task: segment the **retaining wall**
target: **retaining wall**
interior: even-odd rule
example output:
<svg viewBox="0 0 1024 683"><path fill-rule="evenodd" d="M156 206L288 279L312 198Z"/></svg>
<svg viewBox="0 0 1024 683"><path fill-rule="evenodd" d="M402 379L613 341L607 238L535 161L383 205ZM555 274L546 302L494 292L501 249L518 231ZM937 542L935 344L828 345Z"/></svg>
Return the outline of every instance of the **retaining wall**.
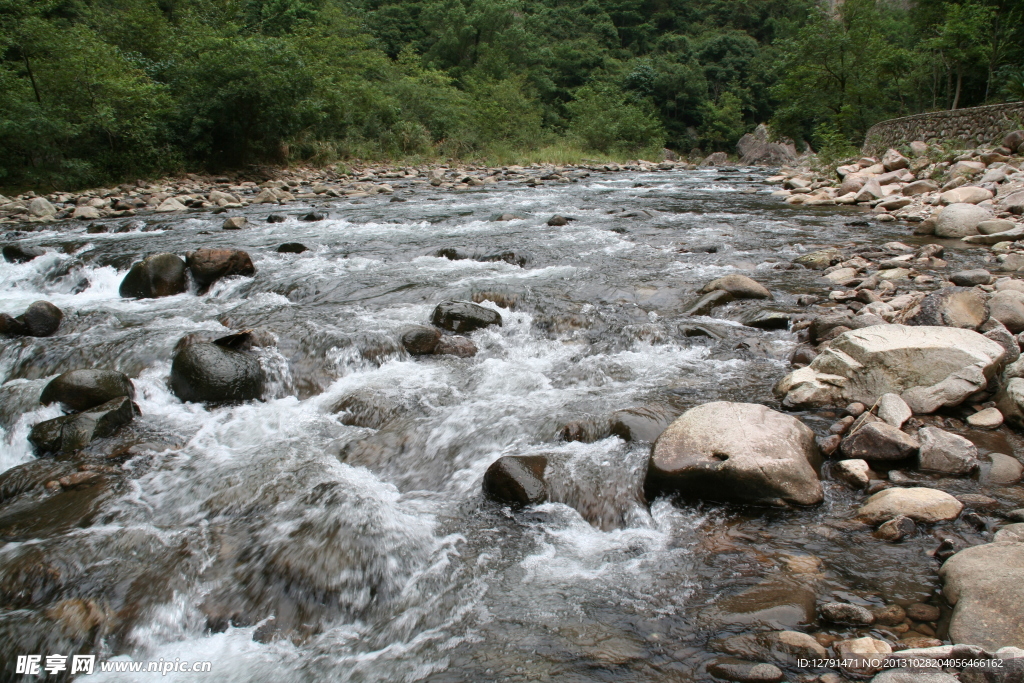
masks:
<svg viewBox="0 0 1024 683"><path fill-rule="evenodd" d="M928 143L952 140L963 142L969 147L998 145L1005 133L1024 127L1024 101L921 114L884 121L874 125L867 132L861 153L878 156L891 147L898 147L917 140Z"/></svg>

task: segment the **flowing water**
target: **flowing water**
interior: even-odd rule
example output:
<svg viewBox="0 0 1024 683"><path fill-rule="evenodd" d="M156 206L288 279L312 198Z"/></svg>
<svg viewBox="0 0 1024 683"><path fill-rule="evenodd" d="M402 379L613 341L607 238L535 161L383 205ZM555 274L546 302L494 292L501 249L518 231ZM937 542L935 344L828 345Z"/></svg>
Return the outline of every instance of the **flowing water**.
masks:
<svg viewBox="0 0 1024 683"><path fill-rule="evenodd" d="M300 204L285 207L286 223L265 223L266 206L245 209L251 225L242 231L220 231L223 216L200 213L148 220L163 227L149 232L90 234L75 224L15 237L49 252L26 264L0 263L0 311L15 314L43 298L64 309L65 321L54 338L5 338L0 357L0 471L34 460L26 435L34 423L60 414L36 399L52 376L76 368L115 368L133 377L142 416L119 435L94 445L83 456L108 463L101 485L51 496L41 488L0 509L0 660L27 653L92 652L104 659L211 660L216 681L702 680L712 638L769 626L813 629L813 601L840 597L867 605L928 599L937 585L929 535L897 546L881 544L849 520L860 497L827 480L825 503L816 509L779 511L642 499L648 444L612 436L589 443L560 441L560 428L573 420L598 424L616 410L643 405L672 414L716 398L775 404L770 386L786 372L795 334L744 327L737 321L764 303L738 302L716 310L714 318L683 316L705 281L732 272L748 273L776 293L771 308L797 312L796 296L823 291L819 273L785 268L792 258L818 245L906 239L906 227L892 223L850 228L856 209L790 207L771 197L762 170L601 174L533 188L513 183L462 192L395 189L406 202L333 200L324 222L302 223ZM266 401L217 407L181 403L166 386L174 344L187 333L221 337L229 329L267 329L279 342L258 352L269 379ZM150 253L220 246L247 249L258 270L255 277L220 281L209 292L138 301L118 298L118 285L131 263ZM504 326L474 332L477 356L411 358L397 342L404 327L427 322L434 305L448 299L474 300L501 313ZM554 502L516 512L482 498L480 477L497 456L545 453ZM529 259L525 265L434 256L444 246L481 256L509 250ZM87 626L68 626L57 604L89 605ZM302 254L276 254L277 244L298 241L310 248ZM107 674L91 680L150 680L152 674ZM576 218L563 228L544 223L554 213ZM807 416L813 429L827 430L828 416ZM521 219L491 220L508 211Z"/></svg>

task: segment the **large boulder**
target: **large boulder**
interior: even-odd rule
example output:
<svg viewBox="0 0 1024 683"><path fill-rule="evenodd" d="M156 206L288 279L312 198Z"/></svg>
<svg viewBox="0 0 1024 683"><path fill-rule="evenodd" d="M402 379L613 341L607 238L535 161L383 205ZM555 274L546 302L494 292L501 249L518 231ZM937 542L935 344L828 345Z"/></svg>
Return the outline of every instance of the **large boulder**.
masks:
<svg viewBox="0 0 1024 683"><path fill-rule="evenodd" d="M253 400L261 398L264 387L264 373L257 358L248 353L212 343L199 342L188 344L179 349L173 358L170 377L170 385L173 392L181 401L215 403Z"/></svg>
<svg viewBox="0 0 1024 683"><path fill-rule="evenodd" d="M741 137L737 144L737 152L741 159L741 164L748 165L782 166L794 162L798 157L794 143L789 140L771 141L769 129L764 124L759 124L753 133L748 133Z"/></svg>
<svg viewBox="0 0 1024 683"><path fill-rule="evenodd" d="M547 500L548 491L543 475L547 465L547 457L542 455L534 456L504 456L497 459L486 471L483 480L483 490L487 496L497 501L516 507L542 503Z"/></svg>
<svg viewBox="0 0 1024 683"><path fill-rule="evenodd" d="M462 301L449 301L439 304L433 311L431 321L434 325L453 332L466 333L492 325L502 326L502 318L500 314L493 310L474 303Z"/></svg>
<svg viewBox="0 0 1024 683"><path fill-rule="evenodd" d="M130 398L122 396L84 412L59 417L36 424L31 431L29 437L30 442L41 452L67 453L84 448L94 439L113 435L120 427L131 422L136 414L135 407Z"/></svg>
<svg viewBox="0 0 1024 683"><path fill-rule="evenodd" d="M256 270L248 253L244 251L235 249L201 249L186 253L185 262L200 289L205 289L221 278L232 276L251 276L255 274Z"/></svg>
<svg viewBox="0 0 1024 683"><path fill-rule="evenodd" d="M0 314L0 333L26 336L43 337L50 336L58 330L63 318L63 313L58 307L46 301L38 301L31 304L24 313L16 317L5 314Z"/></svg>
<svg viewBox="0 0 1024 683"><path fill-rule="evenodd" d="M988 307L992 318L999 321L1014 335L1024 331L1024 293L1010 289L1003 289L992 294L988 302Z"/></svg>
<svg viewBox="0 0 1024 683"><path fill-rule="evenodd" d="M934 233L937 237L959 238L978 234L977 225L982 222L992 218L992 213L989 209L972 204L964 203L954 203L943 208L936 221Z"/></svg>
<svg viewBox="0 0 1024 683"><path fill-rule="evenodd" d="M715 291L725 291L737 299L771 299L772 295L767 289L752 279L743 275L733 274L718 278L706 284L700 292L707 293Z"/></svg>
<svg viewBox="0 0 1024 683"><path fill-rule="evenodd" d="M186 291L186 264L180 257L169 253L161 253L148 257L133 265L119 287L119 296L127 298L154 298L179 294Z"/></svg>
<svg viewBox="0 0 1024 683"><path fill-rule="evenodd" d="M879 396L888 393L898 393L915 412L932 412L920 410L936 402L941 406L957 405L967 396L985 386L1001 364L1006 352L1000 344L972 330L944 327L891 325L880 325L842 333L806 367L798 369L781 380L774 390L787 407L844 406L857 401L871 406Z"/></svg>
<svg viewBox="0 0 1024 683"><path fill-rule="evenodd" d="M134 387L128 376L118 371L95 369L81 369L63 373L48 383L40 395L40 403L44 405L59 403L66 408L75 411L84 411L122 396L132 399L135 395Z"/></svg>
<svg viewBox="0 0 1024 683"><path fill-rule="evenodd" d="M990 650L1011 646L1020 647L1024 642L1024 542L997 542L966 548L948 559L938 572L943 584L943 593L947 600L955 606L949 626L949 638L954 643L963 643L980 646Z"/></svg>
<svg viewBox="0 0 1024 683"><path fill-rule="evenodd" d="M989 317L989 311L985 296L981 291L972 287L948 287L927 295L914 309L908 310L905 323L909 325L940 326L976 329Z"/></svg>
<svg viewBox="0 0 1024 683"><path fill-rule="evenodd" d="M655 442L650 457L645 487L651 497L660 493L679 493L687 497L734 502L775 505L797 504L808 505L820 503L824 497L816 468L819 456L812 431L797 419L758 404L713 402L691 409L675 420Z"/></svg>

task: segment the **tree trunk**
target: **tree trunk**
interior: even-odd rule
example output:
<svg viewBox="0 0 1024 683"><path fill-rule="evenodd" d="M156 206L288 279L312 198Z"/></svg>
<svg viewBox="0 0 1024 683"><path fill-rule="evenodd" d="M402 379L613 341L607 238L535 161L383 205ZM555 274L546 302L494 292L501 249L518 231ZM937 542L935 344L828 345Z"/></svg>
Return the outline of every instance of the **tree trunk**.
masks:
<svg viewBox="0 0 1024 683"><path fill-rule="evenodd" d="M23 50L21 50L27 73L30 79L37 103L41 104L41 99L37 84L35 80L27 53Z"/></svg>
<svg viewBox="0 0 1024 683"><path fill-rule="evenodd" d="M958 107L961 92L963 69L962 64L957 64L957 78L955 95L951 109L955 111Z"/></svg>

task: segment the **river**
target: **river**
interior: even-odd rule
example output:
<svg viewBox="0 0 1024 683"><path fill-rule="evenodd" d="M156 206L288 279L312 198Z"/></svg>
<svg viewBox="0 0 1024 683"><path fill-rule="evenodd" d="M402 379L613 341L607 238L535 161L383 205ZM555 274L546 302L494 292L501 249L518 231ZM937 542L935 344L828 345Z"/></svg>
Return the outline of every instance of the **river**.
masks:
<svg viewBox="0 0 1024 683"><path fill-rule="evenodd" d="M881 544L849 521L861 496L827 479L825 504L809 510L772 510L642 499L648 444L612 436L589 443L560 441L560 428L570 421L600 421L616 410L641 406L672 413L719 398L777 405L770 388L787 370L796 334L745 327L738 321L760 307L799 312L798 295L823 293L821 273L788 267L792 259L821 245L911 240L903 223L863 223L857 208L788 206L773 196L763 169L703 170L648 173L596 173L565 183L492 185L459 193L396 183L397 203L383 195L323 204L327 220L302 223L303 202L273 209L289 217L284 223L265 223L270 206L247 207L248 228L223 232L223 217L202 212L149 218L150 232L87 234L84 224L66 223L6 240L47 247L48 254L25 264L0 263L1 312L17 313L42 298L64 309L65 321L54 338L4 338L0 357L0 471L35 459L26 437L31 426L60 412L37 404L38 393L55 374L78 368L110 368L132 376L142 417L86 454L112 463L102 483L63 501L40 490L0 509L0 642L6 653L92 652L104 659L211 661L215 681L704 681L711 639L764 624L808 630L808 602L840 598L869 605L934 599L937 563L924 553L937 543L925 533L900 545ZM276 334L278 345L258 351L269 380L265 401L211 408L180 402L166 386L174 344L187 333L216 336L247 327ZM234 246L251 254L257 275L220 281L209 291L147 300L119 299L117 288L131 263L150 253ZM474 300L501 313L505 324L473 333L477 356L411 358L398 345L402 329L427 322L434 305L449 299ZM482 498L480 481L490 462L507 454L547 454L555 502L515 512ZM733 271L750 275L774 292L774 302L735 302L704 318L683 315L705 281ZM89 601L100 614L88 636L54 627L52 605L71 598ZM481 256L511 250L527 264L437 257L443 247ZM152 674L102 674L86 680L152 680ZM743 606L767 594L783 597L768 611ZM803 415L816 431L827 430L830 415ZM286 241L310 247L301 255L275 252ZM545 224L553 213L576 219L561 228ZM32 596L12 598L12 585L30 585ZM170 673L164 680L200 680Z"/></svg>

